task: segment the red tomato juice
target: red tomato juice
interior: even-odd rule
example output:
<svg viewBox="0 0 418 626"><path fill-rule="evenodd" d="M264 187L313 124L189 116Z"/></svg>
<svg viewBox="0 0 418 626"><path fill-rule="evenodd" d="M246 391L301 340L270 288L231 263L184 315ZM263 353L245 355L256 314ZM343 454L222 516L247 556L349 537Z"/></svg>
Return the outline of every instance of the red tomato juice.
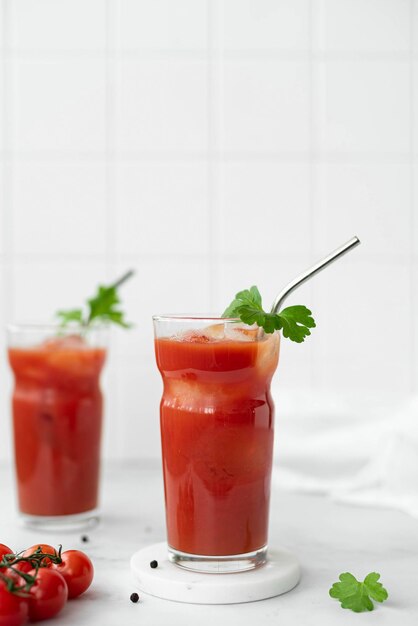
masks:
<svg viewBox="0 0 418 626"><path fill-rule="evenodd" d="M99 384L99 376L107 354L103 348L91 348L76 337L69 342L69 338L49 340L39 346L27 348L10 348L8 353L15 380L12 403L15 453L19 507L24 514L44 516L70 515L92 510L97 507L102 413L102 395Z"/></svg>
<svg viewBox="0 0 418 626"><path fill-rule="evenodd" d="M272 465L274 408L270 390L270 383L278 362L279 350L279 335L275 333L257 341L240 341L232 339L211 340L203 335L195 334L187 338L156 338L155 343L157 364L163 378L164 388L160 411L168 543L171 548L185 553L209 556L225 556L249 553L264 547L267 543L271 472Z"/></svg>

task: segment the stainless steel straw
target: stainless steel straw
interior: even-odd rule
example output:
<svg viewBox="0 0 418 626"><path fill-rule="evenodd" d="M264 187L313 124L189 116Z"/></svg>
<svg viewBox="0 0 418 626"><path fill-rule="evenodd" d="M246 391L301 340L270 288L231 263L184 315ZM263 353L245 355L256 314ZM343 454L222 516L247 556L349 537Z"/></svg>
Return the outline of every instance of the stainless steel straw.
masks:
<svg viewBox="0 0 418 626"><path fill-rule="evenodd" d="M276 313L280 310L286 298L297 288L312 277L321 271L330 264L360 244L360 239L355 235L354 237L308 269L301 274L286 286L277 296L272 306L271 312Z"/></svg>

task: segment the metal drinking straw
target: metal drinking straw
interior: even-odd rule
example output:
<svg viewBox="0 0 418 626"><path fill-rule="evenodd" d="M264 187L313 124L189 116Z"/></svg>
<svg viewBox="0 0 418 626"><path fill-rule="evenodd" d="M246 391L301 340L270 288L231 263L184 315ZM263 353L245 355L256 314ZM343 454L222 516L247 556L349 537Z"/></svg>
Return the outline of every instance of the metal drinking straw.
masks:
<svg viewBox="0 0 418 626"><path fill-rule="evenodd" d="M112 285L112 287L117 289L119 287L125 282L132 276L135 274L134 270L129 270L120 278Z"/></svg>
<svg viewBox="0 0 418 626"><path fill-rule="evenodd" d="M360 240L356 235L354 237L339 247L324 258L302 273L285 287L278 295L274 301L271 311L273 313L278 313L287 297L297 288L305 282L321 271L326 267L360 244Z"/></svg>

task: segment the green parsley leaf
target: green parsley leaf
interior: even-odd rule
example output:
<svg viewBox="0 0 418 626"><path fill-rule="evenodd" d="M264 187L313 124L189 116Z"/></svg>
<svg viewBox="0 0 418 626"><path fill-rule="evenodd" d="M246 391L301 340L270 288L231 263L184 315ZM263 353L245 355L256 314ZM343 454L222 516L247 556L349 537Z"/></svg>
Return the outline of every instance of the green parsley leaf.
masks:
<svg viewBox="0 0 418 626"><path fill-rule="evenodd" d="M329 591L331 597L339 600L342 608L346 608L356 612L373 611L374 605L371 598L378 602L384 602L388 597L388 592L379 581L380 574L375 572L369 573L365 578L363 582L359 582L350 572L340 574L339 578L340 582L334 583Z"/></svg>
<svg viewBox="0 0 418 626"><path fill-rule="evenodd" d="M96 295L87 301L90 309L87 323L89 324L94 320L113 322L126 328L130 326L124 319L124 313L116 308L120 301L115 287L113 285L109 286L99 286Z"/></svg>
<svg viewBox="0 0 418 626"><path fill-rule="evenodd" d="M125 328L129 328L130 324L125 319L125 313L118 308L120 301L117 290L119 286L133 274L131 270L115 283L108 286L99 285L96 294L91 298L87 300L87 310L79 309L62 310L58 311L56 315L61 319L61 325L64 326L73 323L83 326L88 326L95 322L105 322L114 323Z"/></svg>
<svg viewBox="0 0 418 626"><path fill-rule="evenodd" d="M305 337L311 334L309 329L315 327L315 322L309 309L302 305L295 305L284 309L279 313L279 317L281 318L283 326L283 336L299 343L304 341Z"/></svg>
<svg viewBox="0 0 418 626"><path fill-rule="evenodd" d="M241 306L246 305L253 306L262 312L262 301L261 296L257 287L253 285L249 290L245 290L241 291L236 294L235 298L227 308L221 316L227 318L239 317L238 310Z"/></svg>
<svg viewBox="0 0 418 626"><path fill-rule="evenodd" d="M76 322L81 324L83 319L83 313L82 309L73 309L69 310L62 310L57 312L56 315L57 317L61 318L61 325L65 325L71 322Z"/></svg>
<svg viewBox="0 0 418 626"><path fill-rule="evenodd" d="M270 313L263 310L262 305L262 299L259 290L255 285L250 288L237 293L234 299L221 316L225 318L238 318L243 322L249 325L256 324L264 329L266 333L272 333L276 330L283 330L284 337L288 338L295 342L300 343L304 341L305 337L311 334L309 329L315 327L315 322L309 309L302 305L291 306L284 309L278 313Z"/></svg>

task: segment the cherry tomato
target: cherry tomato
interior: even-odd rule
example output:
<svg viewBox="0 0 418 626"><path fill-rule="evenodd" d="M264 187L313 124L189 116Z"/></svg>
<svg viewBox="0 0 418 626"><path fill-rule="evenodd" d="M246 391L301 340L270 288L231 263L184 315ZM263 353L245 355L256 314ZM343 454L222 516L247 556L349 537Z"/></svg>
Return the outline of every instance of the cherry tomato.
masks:
<svg viewBox="0 0 418 626"><path fill-rule="evenodd" d="M13 552L9 547L4 544L0 544L0 561L2 560L3 556L9 554L13 554Z"/></svg>
<svg viewBox="0 0 418 626"><path fill-rule="evenodd" d="M16 569L22 572L27 573L31 570L33 569L33 565L28 561L21 561L12 566Z"/></svg>
<svg viewBox="0 0 418 626"><path fill-rule="evenodd" d="M20 576L17 572L10 568L2 568L1 570L1 574L7 577L12 579L15 584L20 585L24 585L25 583L24 579Z"/></svg>
<svg viewBox="0 0 418 626"><path fill-rule="evenodd" d="M52 564L51 568L59 572L64 578L68 587L68 598L74 598L80 595L86 591L90 585L93 579L94 573L93 565L89 557L81 551L75 550L68 550L61 554L62 563Z"/></svg>
<svg viewBox="0 0 418 626"><path fill-rule="evenodd" d="M4 554L13 554L13 552L9 547L4 544L0 544L0 561Z"/></svg>
<svg viewBox="0 0 418 626"><path fill-rule="evenodd" d="M27 622L28 616L28 603L27 599L17 594L8 591L3 581L0 581L0 626L21 626Z"/></svg>
<svg viewBox="0 0 418 626"><path fill-rule="evenodd" d="M42 553L51 554L57 554L55 548L48 544L36 544L25 550L22 556L25 557L30 557L41 548ZM41 564L44 566L48 566L51 564L51 560L49 558L41 559ZM24 571L26 570L21 570Z"/></svg>
<svg viewBox="0 0 418 626"><path fill-rule="evenodd" d="M31 570L30 574L36 576L36 581L30 589L29 610L29 617L31 621L36 621L51 618L60 612L66 603L68 595L68 591L66 583L63 577L56 571L49 568L40 568L36 575L36 570Z"/></svg>

